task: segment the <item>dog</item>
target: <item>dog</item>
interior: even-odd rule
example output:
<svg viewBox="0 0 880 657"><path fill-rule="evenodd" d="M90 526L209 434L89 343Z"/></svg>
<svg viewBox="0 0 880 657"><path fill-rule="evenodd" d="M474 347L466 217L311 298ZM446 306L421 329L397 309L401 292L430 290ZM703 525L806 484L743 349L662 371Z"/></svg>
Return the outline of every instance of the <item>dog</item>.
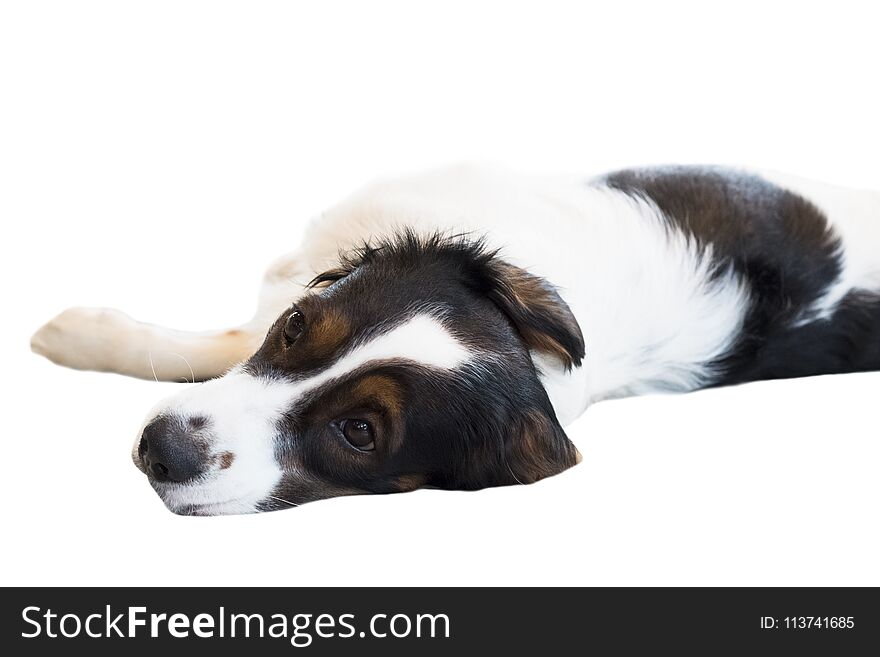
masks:
<svg viewBox="0 0 880 657"><path fill-rule="evenodd" d="M154 407L137 433L132 458L169 509L178 514L209 515L272 511L338 495L406 492L422 487L469 490L535 482L570 468L582 459L562 428L599 400L656 392L683 392L760 380L880 369L880 194L825 185L779 174L718 167L669 167L625 170L597 177L531 177L491 168L460 166L371 184L310 223L301 248L273 263L265 275L257 313L251 321L229 330L190 334L140 323L115 310L74 308L63 312L33 335L32 350L61 365L152 379L200 381Z"/></svg>

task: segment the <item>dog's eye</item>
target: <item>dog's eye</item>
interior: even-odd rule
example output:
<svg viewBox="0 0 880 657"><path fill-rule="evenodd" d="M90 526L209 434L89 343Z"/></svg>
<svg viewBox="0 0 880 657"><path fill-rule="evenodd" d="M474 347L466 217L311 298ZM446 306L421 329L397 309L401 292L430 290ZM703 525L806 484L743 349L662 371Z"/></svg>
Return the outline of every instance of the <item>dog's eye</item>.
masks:
<svg viewBox="0 0 880 657"><path fill-rule="evenodd" d="M296 308L294 308L285 322L284 329L284 336L289 343L292 343L300 337L304 330L304 319L302 313Z"/></svg>
<svg viewBox="0 0 880 657"><path fill-rule="evenodd" d="M340 428L346 440L354 447L362 451L371 451L375 449L374 435L372 427L368 421L357 419L347 419L340 422Z"/></svg>

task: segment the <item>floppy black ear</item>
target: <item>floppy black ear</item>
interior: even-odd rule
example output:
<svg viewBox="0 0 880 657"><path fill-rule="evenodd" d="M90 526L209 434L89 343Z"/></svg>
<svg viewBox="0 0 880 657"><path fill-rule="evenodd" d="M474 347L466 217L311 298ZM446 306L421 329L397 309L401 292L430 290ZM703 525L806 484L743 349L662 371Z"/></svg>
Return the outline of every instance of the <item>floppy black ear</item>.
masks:
<svg viewBox="0 0 880 657"><path fill-rule="evenodd" d="M499 470L502 483L511 484L528 484L559 473L580 462L581 456L554 417L535 412L527 412L514 425L504 444L506 467Z"/></svg>
<svg viewBox="0 0 880 657"><path fill-rule="evenodd" d="M534 406L524 410L510 407L499 413L497 407L476 418L477 422L466 435L467 445L445 468L440 478L430 482L442 488L475 490L488 487L529 484L560 473L580 462L581 456L558 422L547 399L545 408ZM492 410L497 412L491 417Z"/></svg>
<svg viewBox="0 0 880 657"><path fill-rule="evenodd" d="M552 285L545 280L526 271L496 258L492 258L484 267L485 293L509 318L529 348L556 356L563 364L566 369L581 365L585 352L583 335L573 314Z"/></svg>

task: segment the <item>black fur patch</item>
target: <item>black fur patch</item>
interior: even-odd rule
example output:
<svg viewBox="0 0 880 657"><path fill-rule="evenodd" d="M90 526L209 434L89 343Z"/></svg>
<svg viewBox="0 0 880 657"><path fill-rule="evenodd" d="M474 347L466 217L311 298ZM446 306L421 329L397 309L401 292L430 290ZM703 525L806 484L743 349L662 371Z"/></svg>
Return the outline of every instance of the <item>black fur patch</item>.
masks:
<svg viewBox="0 0 880 657"><path fill-rule="evenodd" d="M810 310L841 274L840 241L819 209L807 200L754 175L724 168L672 167L654 169L620 171L604 178L608 186L654 202L674 227L694 237L702 246L710 246L718 275L733 269L747 284L751 301L741 335L732 350L716 364L721 373L713 385L724 385L762 379L792 377L880 368L880 309L876 297L857 293L847 296L829 319L810 318Z"/></svg>
<svg viewBox="0 0 880 657"><path fill-rule="evenodd" d="M855 290L844 297L831 317L817 320L795 327L781 325L772 327L760 340L752 340L760 345L749 357L736 360L738 355L735 351L721 363L729 366L727 374L716 385L768 379L789 378L828 374L880 370L880 295Z"/></svg>

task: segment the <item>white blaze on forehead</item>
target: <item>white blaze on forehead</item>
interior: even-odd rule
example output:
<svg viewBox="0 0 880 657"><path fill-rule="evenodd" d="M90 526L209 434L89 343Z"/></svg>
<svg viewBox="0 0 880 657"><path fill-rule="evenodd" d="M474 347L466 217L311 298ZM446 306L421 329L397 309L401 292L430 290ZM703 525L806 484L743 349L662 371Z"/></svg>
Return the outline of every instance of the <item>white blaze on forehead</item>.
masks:
<svg viewBox="0 0 880 657"><path fill-rule="evenodd" d="M344 376L373 361L394 360L406 360L430 367L449 370L461 365L469 359L470 353L443 325L440 321L430 315L417 315L408 321L354 349L329 368L308 379L292 384L299 395L327 382Z"/></svg>
<svg viewBox="0 0 880 657"><path fill-rule="evenodd" d="M374 361L403 360L438 369L450 370L467 362L471 354L436 318L428 315L417 315L400 325L355 348L330 367L309 378L294 382L256 377L237 368L223 377L186 389L155 408L149 419L162 414L175 414L183 417L202 416L210 420L211 454L230 452L235 457L230 468L211 472L201 482L164 491L166 503L178 510L186 510L187 505L210 505L201 510L212 513L242 513L256 510L256 506L271 494L284 475L275 458L276 421L286 412L292 409L304 394L324 384L344 377Z"/></svg>

